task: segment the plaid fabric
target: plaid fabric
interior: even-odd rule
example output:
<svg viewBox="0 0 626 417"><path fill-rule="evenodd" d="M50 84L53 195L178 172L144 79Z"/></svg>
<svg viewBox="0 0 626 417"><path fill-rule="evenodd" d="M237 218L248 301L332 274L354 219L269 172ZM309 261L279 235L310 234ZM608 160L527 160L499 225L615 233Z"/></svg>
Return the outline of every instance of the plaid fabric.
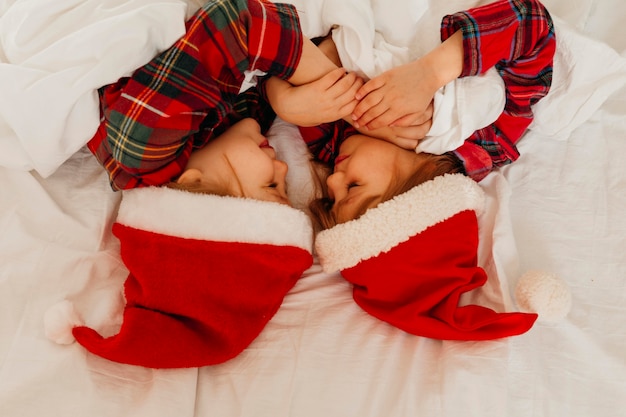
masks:
<svg viewBox="0 0 626 417"><path fill-rule="evenodd" d="M181 174L193 149L204 146L207 142L244 117L254 117L266 130L276 115L255 89L239 93L247 71L259 70L282 78L289 78L294 72L302 51L302 36L296 9L290 5L272 3L266 0L213 0L206 3L186 24L186 34L171 47L128 77L100 89L102 118L101 124L88 146L109 174L112 188L117 190L152 185L163 185Z"/></svg>
<svg viewBox="0 0 626 417"><path fill-rule="evenodd" d="M322 124L321 125L306 127L299 127L299 130L311 153L318 160L326 163L333 164L335 159L339 154L339 148L342 143L347 137L360 133L348 123L342 119L335 122Z"/></svg>
<svg viewBox="0 0 626 417"><path fill-rule="evenodd" d="M533 115L531 106L547 94L552 83L552 67L556 44L553 23L548 11L537 0L507 0L444 17L442 24L442 39L446 39L459 29L463 31L464 50L472 53L465 53L462 77L483 73L494 65L505 83L506 101L504 111L492 125L474 132L455 153L463 161L467 174L478 181L485 177L494 167L499 167L515 161L519 156L516 144L532 121Z"/></svg>
<svg viewBox="0 0 626 417"><path fill-rule="evenodd" d="M463 33L464 53L464 67L461 77L480 74L495 66L503 79L506 87L506 102L504 111L493 124L473 133L455 153L462 160L467 174L478 181L494 168L510 163L520 156L515 145L533 119L531 106L547 94L551 85L553 57L556 45L552 20L545 8L537 0L501 0L493 3L444 17L441 30L442 41L461 29ZM342 120L335 123L299 129L313 154L322 161L332 163L337 155L341 141L357 132Z"/></svg>

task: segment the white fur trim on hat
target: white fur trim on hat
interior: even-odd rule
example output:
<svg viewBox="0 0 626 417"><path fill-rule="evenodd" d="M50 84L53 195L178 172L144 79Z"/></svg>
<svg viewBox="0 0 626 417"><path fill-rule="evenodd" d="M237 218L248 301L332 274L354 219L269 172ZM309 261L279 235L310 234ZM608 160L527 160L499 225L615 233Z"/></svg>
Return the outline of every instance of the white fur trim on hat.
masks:
<svg viewBox="0 0 626 417"><path fill-rule="evenodd" d="M117 219L118 223L134 228L172 236L195 239L219 241L268 244L298 247L311 252L312 248L312 227L309 217L303 212L283 204L246 198L202 194L160 187L148 187L124 191Z"/></svg>
<svg viewBox="0 0 626 417"><path fill-rule="evenodd" d="M388 251L400 243L436 224L445 220L462 211L473 210L479 215L484 209L484 193L481 187L473 180L461 174L447 174L421 184L404 193L369 210L358 219L337 225L330 229L320 232L316 239L315 246L321 265L326 273L349 268L364 260Z"/></svg>

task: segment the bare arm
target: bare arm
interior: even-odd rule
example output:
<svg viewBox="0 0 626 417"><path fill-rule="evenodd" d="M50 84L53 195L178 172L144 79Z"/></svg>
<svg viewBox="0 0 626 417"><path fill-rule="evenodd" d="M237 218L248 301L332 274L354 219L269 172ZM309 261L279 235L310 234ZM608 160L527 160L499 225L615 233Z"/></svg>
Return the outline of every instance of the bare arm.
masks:
<svg viewBox="0 0 626 417"><path fill-rule="evenodd" d="M286 121L301 126L312 126L324 123L333 122L340 119L349 119L350 115L357 103L354 97L357 91L363 84L362 79L353 73L346 74L342 68L336 68L318 80L299 86L294 86L289 82L276 77L272 77L266 81L265 87L268 100L276 114Z"/></svg>
<svg viewBox="0 0 626 417"><path fill-rule="evenodd" d="M292 77L287 81L273 76L265 82L266 95L274 111L284 120L300 126L311 126L343 119L350 120L350 115L357 103L355 96L357 91L363 84L363 80L354 73L347 73L341 68L337 52L331 38L327 37L318 47L311 41L305 38L301 57L297 68Z"/></svg>
<svg viewBox="0 0 626 417"><path fill-rule="evenodd" d="M303 45L300 59L297 67L294 73L288 80L292 85L300 85L321 79L322 77L338 67L329 57L310 40L306 36L303 40Z"/></svg>
<svg viewBox="0 0 626 417"><path fill-rule="evenodd" d="M275 78L268 80L265 87L269 101L276 112L282 119L300 126L310 126L342 119L354 125L351 115L358 102L355 98L357 91L363 84L363 80L353 74L346 74L342 70L336 69L314 82L296 88L289 82ZM421 115L414 118L410 126L384 127L371 130L358 128L361 133L380 138L396 144L407 149L415 149L420 139L424 138L432 123L433 106L431 102ZM327 36L317 47L338 68L341 64L336 46L331 37Z"/></svg>

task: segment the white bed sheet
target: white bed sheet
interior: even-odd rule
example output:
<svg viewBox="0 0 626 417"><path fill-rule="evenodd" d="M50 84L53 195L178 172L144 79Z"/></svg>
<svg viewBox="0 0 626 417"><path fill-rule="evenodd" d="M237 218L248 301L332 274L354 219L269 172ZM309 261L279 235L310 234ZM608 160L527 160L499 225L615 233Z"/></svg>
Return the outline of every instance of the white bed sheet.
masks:
<svg viewBox="0 0 626 417"><path fill-rule="evenodd" d="M490 342L445 342L410 336L367 315L352 302L349 285L337 274L323 274L317 264L307 271L257 340L237 358L219 366L198 369L154 370L117 364L87 353L80 345L58 346L44 338L43 315L50 306L65 297L74 301L86 322L106 332L119 326L122 301L120 290L127 273L118 256L118 243L109 231L121 195L111 192L106 177L89 152L82 148L45 179L39 173L0 167L0 417L72 416L195 417L206 416L385 417L405 416L626 417L626 217L626 164L626 87L615 90L588 119L565 137L557 138L532 131L520 141L521 160L482 181L490 204L482 219L480 259L490 274L490 282L473 296L497 309L515 309L511 291L522 271L540 269L556 273L568 283L573 296L573 308L564 322L554 324L538 323L526 335ZM546 4L555 15L626 57L626 4L618 0L546 0ZM13 2L0 2L2 12Z"/></svg>

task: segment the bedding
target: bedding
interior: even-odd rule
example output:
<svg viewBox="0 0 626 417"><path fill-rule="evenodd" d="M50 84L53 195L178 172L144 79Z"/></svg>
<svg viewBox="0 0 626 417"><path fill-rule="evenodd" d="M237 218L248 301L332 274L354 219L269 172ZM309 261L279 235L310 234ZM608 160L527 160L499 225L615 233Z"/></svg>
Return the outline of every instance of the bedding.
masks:
<svg viewBox="0 0 626 417"><path fill-rule="evenodd" d="M562 322L540 321L524 335L486 342L452 342L411 336L367 315L353 302L350 285L336 273L324 273L317 262L303 274L259 337L236 358L221 365L199 368L159 370L118 364L90 354L78 344L57 345L45 337L44 316L52 305L70 299L85 322L103 334L117 332L124 304L121 289L128 272L119 258L119 241L110 233L122 195L111 190L104 172L83 144L93 135L98 119L95 89L124 75L173 42L184 30L184 19L199 5L197 0L132 0L76 1L9 0L0 2L0 323L0 416L192 416L312 416L541 416L620 417L626 415L626 175L622 154L626 155L626 29L622 22L626 7L620 0L544 0L556 21L558 44L554 90L536 107L537 119L519 143L521 159L480 181L488 202L480 220L479 262L489 274L488 283L465 298L500 311L516 311L515 286L527 270L549 271L566 281L572 296L571 312ZM339 20L323 20L350 6L333 36L345 57L357 50L352 34L365 43L353 67L362 70L372 61L384 69L382 57L399 52L401 60L424 51L406 49L417 44L406 27L416 24L420 41L433 39L440 14L487 2L474 0L434 1L402 0L397 8L385 8L382 0L293 1L303 17L303 29L330 28ZM289 184L297 206L302 207L312 190L306 156L295 127L278 120L268 136L290 165ZM471 93L457 107L472 105Z"/></svg>

